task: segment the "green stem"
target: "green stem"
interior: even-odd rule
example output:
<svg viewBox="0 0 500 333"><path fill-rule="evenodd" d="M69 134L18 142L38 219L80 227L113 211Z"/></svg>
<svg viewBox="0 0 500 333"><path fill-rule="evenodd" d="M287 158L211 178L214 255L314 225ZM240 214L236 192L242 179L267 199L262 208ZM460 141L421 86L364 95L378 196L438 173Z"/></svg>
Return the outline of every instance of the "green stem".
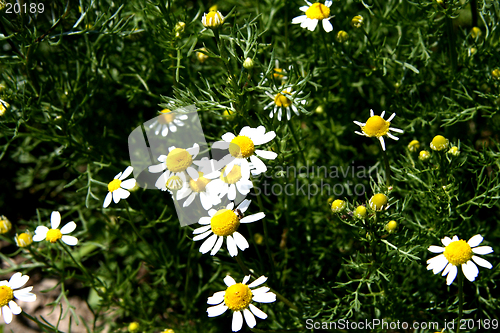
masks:
<svg viewBox="0 0 500 333"><path fill-rule="evenodd" d="M35 317L34 317L23 311L24 312L21 312L22 315L35 323L41 330L45 332L64 333L55 328L55 327L47 325L41 322Z"/></svg>
<svg viewBox="0 0 500 333"><path fill-rule="evenodd" d="M97 278L95 279L93 277L81 263L76 260L68 249L66 245L61 243L61 245L63 249L69 256L75 264L82 272L86 277L90 283L93 289L94 288L100 295L100 291L95 285L95 280L96 280L99 281L102 286L105 286L103 282Z"/></svg>
<svg viewBox="0 0 500 333"><path fill-rule="evenodd" d="M458 269L458 275L459 295L459 312L458 317L457 328L456 333L459 333L460 331L460 322L462 318L463 306L463 273L459 267Z"/></svg>
<svg viewBox="0 0 500 333"><path fill-rule="evenodd" d="M391 174L389 162L387 154L388 153L384 150L382 150L383 160L384 160L384 164L386 175L386 186L389 188L391 185Z"/></svg>
<svg viewBox="0 0 500 333"><path fill-rule="evenodd" d="M287 126L289 129L301 155L303 162L304 166L308 167L307 166L307 162L303 151L301 147L295 131L293 128L293 125L290 125L290 122L287 122Z"/></svg>

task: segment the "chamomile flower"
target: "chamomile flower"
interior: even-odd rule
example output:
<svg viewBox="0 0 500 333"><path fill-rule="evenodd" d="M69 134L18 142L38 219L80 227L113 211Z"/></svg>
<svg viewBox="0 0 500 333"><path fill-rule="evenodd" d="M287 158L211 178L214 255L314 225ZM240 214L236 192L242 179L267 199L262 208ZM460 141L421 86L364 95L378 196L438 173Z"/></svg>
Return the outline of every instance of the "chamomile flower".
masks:
<svg viewBox="0 0 500 333"><path fill-rule="evenodd" d="M215 10L211 10L208 14L206 13L205 12L202 18L202 23L205 28L208 28L215 29L219 27L223 24L225 19L223 15L219 11Z"/></svg>
<svg viewBox="0 0 500 333"><path fill-rule="evenodd" d="M35 234L33 237L33 241L38 242L44 240L54 243L59 239L68 245L73 246L78 243L78 239L73 236L68 236L66 235L72 232L76 229L76 223L72 221L67 223L65 226L58 230L61 220L61 214L57 211L53 211L51 215L51 229L45 226L38 226L35 230Z"/></svg>
<svg viewBox="0 0 500 333"><path fill-rule="evenodd" d="M279 121L281 121L283 111L286 112L287 121L291 119L291 110L298 116L299 112L296 105L300 104L304 105L306 102L306 100L300 97L301 92L295 91L290 87L280 87L279 90L271 94L270 92L266 92L267 96L272 99L272 102L265 106L263 110L271 109L269 116L271 119L276 114Z"/></svg>
<svg viewBox="0 0 500 333"><path fill-rule="evenodd" d="M179 114L168 109L161 110L161 115L157 117L157 119L149 125L149 129L156 127L154 132L155 136L160 134L164 137L168 136L169 131L175 133L177 130L177 126L181 127L185 125L183 121L187 120L188 116L184 114Z"/></svg>
<svg viewBox="0 0 500 333"><path fill-rule="evenodd" d="M321 21L324 29L327 33L333 31L333 25L329 22L330 16L330 6L332 5L332 1L325 1L325 4L317 2L315 3L311 3L306 0L307 6L303 6L298 8L306 14L296 17L292 20L292 24L300 24L301 28L306 28L311 31L314 31L319 21Z"/></svg>
<svg viewBox="0 0 500 333"><path fill-rule="evenodd" d="M201 246L199 251L204 254L208 252L213 256L219 251L223 244L224 238L226 238L227 248L230 255L234 257L238 254L238 247L243 251L249 247L247 240L237 231L240 223L251 223L260 220L266 215L262 212L247 216L241 217L238 213L244 213L248 208L251 200L243 200L234 212L234 203L230 203L227 207L219 210L212 209L208 211L209 217L201 217L198 223L203 226L194 230L192 234L196 235L192 240L197 241L207 238Z"/></svg>
<svg viewBox="0 0 500 333"><path fill-rule="evenodd" d="M365 124L354 120L354 123L361 127L362 132L355 131L355 133L363 136L372 137L376 137L380 142L383 150L386 150L383 136L387 135L390 138L394 140L399 140L399 138L391 134L389 131L400 133L405 133L401 129L390 127L390 123L396 115L394 112L387 120L384 120L385 111L384 110L380 116L374 114L373 110L370 110L370 117Z"/></svg>
<svg viewBox="0 0 500 333"><path fill-rule="evenodd" d="M222 136L223 141L215 142L212 147L218 149L228 149L230 153L221 160L232 160L226 165L224 173L229 174L235 164L241 166L241 173L246 175L249 171L252 167L251 173L257 175L267 171L267 167L259 157L272 160L276 158L277 154L273 152L262 150L258 150L254 147L256 146L267 143L274 139L276 135L275 131L266 132L264 126L260 126L256 128L251 128L248 126L244 126L241 130L238 136L236 136L232 133L228 132ZM249 164L248 158L252 164L251 168L250 163Z"/></svg>
<svg viewBox="0 0 500 333"><path fill-rule="evenodd" d="M271 303L276 301L276 295L268 290L271 288L263 287L252 289L267 281L267 277L263 276L260 277L248 285L247 284L250 279L250 275L244 277L242 283L237 283L231 276L227 275L223 280L228 288L224 291L214 293L213 296L208 298L207 303L214 306L208 307L207 312L209 317L215 317L223 314L229 309L233 311L232 328L233 332L239 331L243 325L243 317L248 325L252 329L256 324L255 316L261 319L266 319L268 315L251 303L252 301L262 303Z"/></svg>
<svg viewBox="0 0 500 333"><path fill-rule="evenodd" d="M443 253L426 261L428 262L427 270L433 270L434 275L442 271L442 276L447 276L447 285L451 285L458 273L458 266L461 266L463 272L466 278L471 282L475 280L479 272L476 264L486 268L491 269L492 265L486 260L473 254L485 255L494 252L490 246L478 246L483 240L482 236L478 234L470 238L468 242L459 239L456 235L451 239L448 236L440 240L445 247L435 246L431 246L427 249L434 253Z"/></svg>
<svg viewBox="0 0 500 333"><path fill-rule="evenodd" d="M192 167L194 158L198 155L200 147L196 142L192 147L187 149L177 148L174 146L170 147L168 155L160 155L157 160L162 163L155 165L149 166L148 170L152 173L159 173L166 169L166 170L158 179L155 184L158 189L165 191L173 187L174 189L180 186L187 181L186 172L192 179L197 180L199 176L198 172Z"/></svg>
<svg viewBox="0 0 500 333"><path fill-rule="evenodd" d="M2 310L3 318L6 324L10 324L13 318L13 314L16 315L20 314L22 310L14 300L14 298L26 302L34 302L36 299L36 295L30 292L34 286L27 287L19 290L15 290L24 286L29 281L29 276L23 274L18 272L11 276L9 281L6 280L0 281L0 307Z"/></svg>
<svg viewBox="0 0 500 333"><path fill-rule="evenodd" d="M219 179L215 179L207 185L207 188L214 192L217 192L221 198L227 194L229 200L234 201L238 192L245 196L249 193L251 188L253 188L253 183L249 180L250 174L250 170L246 169L244 174L240 165L234 165L229 173L225 173L225 166L221 171L216 173L218 178Z"/></svg>
<svg viewBox="0 0 500 333"><path fill-rule="evenodd" d="M1 215L0 218L0 234L2 234L6 233L10 231L12 227L12 225L8 218L3 215Z"/></svg>
<svg viewBox="0 0 500 333"><path fill-rule="evenodd" d="M103 208L107 208L111 202L112 198L116 205L121 199L125 199L129 197L130 193L128 190L132 189L136 184L136 179L129 179L124 181L124 179L128 177L133 171L133 167L129 165L124 171L116 175L113 180L108 185L108 189L109 191L105 198L103 205Z"/></svg>
<svg viewBox="0 0 500 333"><path fill-rule="evenodd" d="M20 234L16 234L15 239L16 245L19 247L26 247L33 243L33 234L31 231L27 230L26 231Z"/></svg>
<svg viewBox="0 0 500 333"><path fill-rule="evenodd" d="M183 207L188 207L194 200L198 195L202 205L205 210L209 210L213 206L221 203L217 189L212 187L210 188L207 186L213 181L211 180L218 176L216 172L212 173L209 175L205 175L201 172L198 172L199 178L196 180L191 179L185 183L184 187L177 192L176 199L181 200L187 197L183 204Z"/></svg>

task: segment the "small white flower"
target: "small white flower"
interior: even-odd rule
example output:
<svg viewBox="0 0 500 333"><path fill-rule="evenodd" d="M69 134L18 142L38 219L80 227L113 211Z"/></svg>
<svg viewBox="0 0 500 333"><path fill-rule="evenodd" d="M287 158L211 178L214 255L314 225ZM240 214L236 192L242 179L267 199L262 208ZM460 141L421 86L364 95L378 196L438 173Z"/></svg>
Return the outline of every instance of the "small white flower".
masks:
<svg viewBox="0 0 500 333"><path fill-rule="evenodd" d="M238 255L238 247L243 251L249 247L247 240L237 231L240 223L251 223L260 220L266 215L262 212L244 217L239 217L239 212L244 213L248 208L251 200L245 200L237 207L236 212L233 211L234 203L230 203L226 208L217 210L213 209L208 211L209 216L201 217L198 223L203 226L194 230L192 234L197 235L192 239L195 241L201 240L211 236L203 242L199 251L204 254L208 252L213 256L219 251L223 243L225 237L226 239L228 252L233 257Z"/></svg>
<svg viewBox="0 0 500 333"><path fill-rule="evenodd" d="M207 185L207 189L211 191L219 194L220 198L224 197L227 193L227 196L230 201L234 201L236 199L237 191L244 196L245 196L249 193L251 188L253 188L253 183L249 180L250 174L250 169L246 169L244 174L240 165L234 165L229 173L225 173L225 167L219 172L215 172L214 175L219 179L214 179Z"/></svg>
<svg viewBox="0 0 500 333"><path fill-rule="evenodd" d="M324 5L318 2L314 3L310 3L309 1L305 1L308 6L303 6L298 8L306 14L296 17L292 20L292 24L300 24L301 28L306 28L311 31L314 31L319 21L321 21L324 29L327 33L333 31L333 25L329 22L330 16L330 6L332 5L332 1L325 1Z"/></svg>
<svg viewBox="0 0 500 333"><path fill-rule="evenodd" d="M116 205L121 199L125 199L129 197L130 193L128 190L132 189L136 184L136 179L131 179L123 181L123 179L127 178L133 171L133 166L128 166L123 173L121 172L114 177L114 180L108 183L108 189L109 191L105 198L103 205L104 208L107 208L111 202L112 198Z"/></svg>
<svg viewBox="0 0 500 333"><path fill-rule="evenodd" d="M48 242L54 243L60 239L68 245L73 246L78 243L78 239L73 236L66 236L70 233L76 229L76 223L72 221L67 223L66 225L59 230L58 228L60 224L61 220L61 214L57 211L53 211L51 215L51 229L49 229L45 226L38 226L35 230L35 234L33 237L33 241L38 242L46 239Z"/></svg>
<svg viewBox="0 0 500 333"><path fill-rule="evenodd" d="M3 317L6 324L12 323L13 315L21 314L22 310L13 299L15 298L21 301L28 302L34 302L36 299L36 295L31 292L33 286L28 287L18 290L14 290L24 286L29 280L29 276L23 274L18 272L11 277L9 281L6 280L0 281L0 307L2 310Z"/></svg>
<svg viewBox="0 0 500 333"><path fill-rule="evenodd" d="M237 283L231 276L227 275L223 280L228 288L224 291L214 293L213 296L208 298L207 304L216 306L208 307L207 312L209 317L213 317L221 315L228 309L233 310L232 327L233 332L239 331L243 325L243 317L250 328L255 327L256 323L255 316L261 319L266 319L268 315L251 303L252 301L262 303L271 303L276 301L276 295L268 290L271 288L263 287L252 289L267 281L267 277L263 276L260 277L248 285L247 284L250 279L250 275L244 277L242 283Z"/></svg>
<svg viewBox="0 0 500 333"><path fill-rule="evenodd" d="M476 264L486 268L491 269L492 265L486 260L473 254L485 255L493 252L493 249L489 246L476 247L483 241L483 237L478 234L469 239L469 241L459 240L456 234L451 240L448 236L440 240L445 247L435 246L431 246L427 249L434 253L443 253L426 261L428 262L427 270L433 270L434 275L442 271L442 276L447 276L447 285L451 284L457 276L458 271L457 267L461 266L463 272L466 278L471 282L475 280L479 272Z"/></svg>
<svg viewBox="0 0 500 333"><path fill-rule="evenodd" d="M182 207L188 207L194 200L198 195L202 205L205 210L209 210L213 206L221 203L219 196L219 192L217 188L208 186L213 182L212 179L216 178L219 172L214 172L205 176L202 172L198 172L199 176L197 180L193 180L192 178L184 184L183 188L178 191L176 197L177 200L181 200L187 197L186 202L185 200Z"/></svg>
<svg viewBox="0 0 500 333"><path fill-rule="evenodd" d="M399 133L405 133L401 129L390 127L391 122L397 114L393 113L387 120L384 120L385 111L382 112L380 116L374 114L373 110L370 110L370 118L364 123L354 121L355 124L361 127L362 132L355 131L356 134L368 137L376 137L380 142L381 146L384 151L386 150L385 143L383 136L387 135L389 137L394 140L399 140L399 138L391 134L389 131L393 131Z"/></svg>
<svg viewBox="0 0 500 333"><path fill-rule="evenodd" d="M276 114L279 121L281 121L283 111L287 112L286 113L287 120L291 120L291 110L298 116L299 112L297 105L302 104L302 105L306 104L306 100L300 97L301 92L295 91L290 87L283 86L273 93L267 92L265 93L273 101L264 107L264 111L272 107L269 117L272 118Z"/></svg>
<svg viewBox="0 0 500 333"><path fill-rule="evenodd" d="M161 115L157 117L157 119L149 125L150 130L156 126L154 133L156 135L160 134L164 137L168 136L169 131L175 133L177 130L177 126L181 127L185 125L183 121L187 120L188 116L184 114L179 114L168 109L161 110Z"/></svg>

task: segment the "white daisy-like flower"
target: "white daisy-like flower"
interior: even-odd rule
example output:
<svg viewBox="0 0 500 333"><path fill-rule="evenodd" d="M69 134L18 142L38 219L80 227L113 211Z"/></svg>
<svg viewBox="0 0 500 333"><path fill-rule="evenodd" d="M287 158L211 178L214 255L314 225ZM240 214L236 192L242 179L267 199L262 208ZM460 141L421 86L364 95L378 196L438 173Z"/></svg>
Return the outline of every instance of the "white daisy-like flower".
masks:
<svg viewBox="0 0 500 333"><path fill-rule="evenodd" d="M15 298L21 301L28 302L32 302L36 301L36 295L31 292L33 286L28 287L18 290L14 290L24 286L29 281L29 276L23 274L18 272L11 276L9 281L6 280L0 281L0 307L2 310L3 318L6 324L11 324L14 315L19 315L22 311L21 307L13 300Z"/></svg>
<svg viewBox="0 0 500 333"><path fill-rule="evenodd" d="M234 201L236 199L237 191L245 196L249 193L251 188L253 188L253 183L249 180L250 174L250 169L246 169L244 174L240 165L234 165L229 173L225 173L225 167L219 172L214 173L218 178L211 181L207 186L210 191L218 193L221 198L227 194L227 196L230 201Z"/></svg>
<svg viewBox="0 0 500 333"><path fill-rule="evenodd" d="M286 113L287 120L291 119L291 110L298 116L299 112L296 105L300 104L304 105L306 102L306 100L300 97L301 92L295 91L290 87L280 87L279 90L272 94L270 92L266 92L266 95L272 99L270 103L264 107L264 111L271 107L271 111L268 117L272 118L276 114L279 121L281 121L283 111L287 112Z"/></svg>
<svg viewBox="0 0 500 333"><path fill-rule="evenodd" d="M204 254L208 252L213 256L219 251L223 244L224 238L226 238L227 248L230 256L234 256L238 255L238 246L242 252L249 247L247 240L237 230L241 223L251 223L263 219L266 215L262 212L243 217L239 215L247 210L251 200L243 200L234 212L234 203L230 203L227 207L219 210L212 209L208 211L209 216L200 218L198 223L203 226L194 230L192 234L197 235L192 239L195 241L201 240L211 236L203 242L199 251Z"/></svg>
<svg viewBox="0 0 500 333"><path fill-rule="evenodd" d="M183 204L183 207L188 207L194 200L198 195L202 205L205 210L209 210L213 206L221 203L219 196L219 192L217 188L208 186L213 182L212 179L216 178L218 173L214 172L208 175L204 175L202 172L198 172L199 176L197 180L190 179L177 193L176 198L177 200L181 200L187 197Z"/></svg>
<svg viewBox="0 0 500 333"><path fill-rule="evenodd" d="M223 279L228 288L224 291L217 292L207 299L207 304L216 306L208 307L207 312L209 317L215 317L223 314L229 309L233 311L232 328L233 332L239 331L243 325L243 317L250 328L255 327L256 323L255 316L261 319L266 319L268 315L251 303L252 301L262 303L271 303L276 301L276 295L270 291L269 287L262 287L253 289L267 281L267 277L263 276L260 277L248 285L247 284L250 279L250 275L244 277L242 283L238 283L230 276L228 275Z"/></svg>
<svg viewBox="0 0 500 333"><path fill-rule="evenodd" d="M59 230L58 228L60 224L61 220L61 214L57 211L53 211L51 215L51 229L45 226L38 226L35 230L35 234L33 237L33 241L38 242L44 240L54 243L59 239L68 245L73 246L78 243L78 239L73 236L66 236L70 233L76 229L76 223L73 221L69 222L63 227Z"/></svg>
<svg viewBox="0 0 500 333"><path fill-rule="evenodd" d="M479 272L476 264L486 268L491 269L492 265L486 260L473 254L485 255L494 252L490 246L483 246L477 247L483 240L482 236L478 234L470 238L468 242L459 239L455 234L451 240L448 236L440 240L445 247L435 246L431 246L427 249L434 253L443 253L426 261L428 262L427 270L433 270L434 275L442 271L442 276L447 276L447 285L451 285L458 273L458 266L461 266L465 277L471 282L475 280Z"/></svg>
<svg viewBox="0 0 500 333"><path fill-rule="evenodd" d="M385 111L382 112L380 116L374 114L373 110L371 108L370 113L370 118L364 123L354 121L355 124L361 127L362 132L355 131L356 134L368 137L376 137L380 142L383 150L386 151L385 142L383 136L387 135L390 138L394 140L399 140L399 138L391 134L389 131L400 133L405 133L401 129L390 127L390 123L396 115L394 112L387 120L384 120Z"/></svg>
<svg viewBox="0 0 500 333"><path fill-rule="evenodd" d="M228 149L230 153L221 160L231 160L225 167L224 176L230 173L234 165L239 165L241 168L241 173L245 175L251 170L252 175L257 175L267 171L267 167L259 157L272 160L276 158L277 154L270 151L260 150L256 150L255 146L267 143L274 139L277 134L273 131L265 133L265 129L263 125L256 128L251 128L248 126L244 126L241 130L238 136L236 136L232 133L228 132L222 136L223 141L215 142L212 147L218 149ZM248 159L249 159L252 165L250 166Z"/></svg>
<svg viewBox="0 0 500 333"><path fill-rule="evenodd" d="M220 11L212 10L207 14L205 12L202 18L202 23L205 28L210 28L214 29L220 27L224 22L225 18L221 13Z"/></svg>
<svg viewBox="0 0 500 333"><path fill-rule="evenodd" d="M314 31L319 21L321 21L324 29L327 33L333 31L333 25L329 22L330 16L330 6L332 5L332 1L325 1L325 4L319 3L320 2L313 3L308 2L310 1L305 1L308 5L298 8L306 14L296 17L292 20L292 24L300 24L301 28L306 28L311 31Z"/></svg>
<svg viewBox="0 0 500 333"><path fill-rule="evenodd" d="M169 131L175 133L177 130L177 126L181 127L185 125L183 121L187 120L188 116L184 114L179 114L168 109L161 110L161 115L152 123L149 126L150 130L156 126L154 133L156 135L160 134L164 137L168 136Z"/></svg>
<svg viewBox="0 0 500 333"><path fill-rule="evenodd" d="M171 189L179 189L187 181L186 172L192 179L197 180L199 176L198 172L192 167L194 158L198 155L200 148L196 142L192 148L185 149L181 148L177 148L174 146L170 147L168 155L160 155L157 160L162 163L155 165L149 166L148 170L152 173L158 173L166 170L158 179L155 184L157 188L163 191Z"/></svg>
<svg viewBox="0 0 500 333"><path fill-rule="evenodd" d="M121 199L125 199L129 197L131 192L127 191L131 189L136 185L136 179L129 179L124 181L124 179L128 177L133 171L133 167L129 165L124 171L116 175L113 180L108 185L108 193L105 198L103 205L103 208L107 208L111 202L112 198L116 205Z"/></svg>

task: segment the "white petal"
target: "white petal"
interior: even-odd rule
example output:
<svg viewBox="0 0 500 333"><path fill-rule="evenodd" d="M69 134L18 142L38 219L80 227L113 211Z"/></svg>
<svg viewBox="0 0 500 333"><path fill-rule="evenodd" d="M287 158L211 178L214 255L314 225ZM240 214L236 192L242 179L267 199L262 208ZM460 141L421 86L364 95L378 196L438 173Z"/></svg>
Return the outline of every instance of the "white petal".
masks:
<svg viewBox="0 0 500 333"><path fill-rule="evenodd" d="M119 180L121 180L125 179L132 173L133 169L133 167L132 166L128 166L123 173L121 177L119 177Z"/></svg>
<svg viewBox="0 0 500 333"><path fill-rule="evenodd" d="M243 213L245 213L249 206L251 202L251 200L246 199L244 200L239 204L237 208Z"/></svg>
<svg viewBox="0 0 500 333"><path fill-rule="evenodd" d="M202 232L204 233L199 234L193 238L193 241L197 241L203 239L207 237L211 234L212 234L212 231L210 226L209 225L210 229L209 227L208 231ZM196 230L198 230L197 228Z"/></svg>
<svg viewBox="0 0 500 333"><path fill-rule="evenodd" d="M273 160L277 157L277 153L271 151L257 150L254 153L260 157L267 159Z"/></svg>
<svg viewBox="0 0 500 333"><path fill-rule="evenodd" d="M260 212L258 213L243 217L240 221L240 223L251 223L259 220L264 218L266 213Z"/></svg>
<svg viewBox="0 0 500 333"><path fill-rule="evenodd" d="M165 124L162 125L161 135L164 137L166 137L168 135L169 129L167 125ZM157 135L158 135L158 130L154 133Z"/></svg>
<svg viewBox="0 0 500 333"><path fill-rule="evenodd" d="M401 129L390 127L389 126L389 130L399 133L403 133L405 132Z"/></svg>
<svg viewBox="0 0 500 333"><path fill-rule="evenodd" d="M110 192L109 191L105 198L103 205L103 208L107 208L111 202L112 198L112 193Z"/></svg>
<svg viewBox="0 0 500 333"><path fill-rule="evenodd" d="M53 211L51 215L51 228L53 229L57 229L60 224L61 218L61 216L59 212L57 211Z"/></svg>
<svg viewBox="0 0 500 333"><path fill-rule="evenodd" d="M308 24L307 29L311 31L314 31L319 21L317 20L319 19L310 19Z"/></svg>
<svg viewBox="0 0 500 333"><path fill-rule="evenodd" d="M267 318L267 314L262 311L254 305L253 304L249 304L249 308L255 316L256 316L261 319L265 319Z"/></svg>
<svg viewBox="0 0 500 333"><path fill-rule="evenodd" d="M210 209L208 212L209 216L208 218L210 219L212 217L217 213L217 210L214 209ZM200 221L199 223L201 224Z"/></svg>
<svg viewBox="0 0 500 333"><path fill-rule="evenodd" d="M61 239L62 241L68 245L73 246L74 246L78 243L78 239L77 238L73 236L63 235Z"/></svg>
<svg viewBox="0 0 500 333"><path fill-rule="evenodd" d="M428 260L427 263L428 263L427 270L432 269L434 274L436 274L440 272L445 268L448 263L448 261L445 256L441 254L441 255L435 257Z"/></svg>
<svg viewBox="0 0 500 333"><path fill-rule="evenodd" d="M188 186L184 186L182 189L177 192L176 198L177 200L181 200L183 199L193 192L191 188Z"/></svg>
<svg viewBox="0 0 500 333"><path fill-rule="evenodd" d="M14 315L17 315L21 313L22 311L22 310L15 302L11 300L8 304L10 309Z"/></svg>
<svg viewBox="0 0 500 333"><path fill-rule="evenodd" d="M25 302L32 302L36 301L36 295L32 293L28 292L24 292L22 293L19 291L14 291L14 296L18 299ZM29 288L27 288L22 289L25 290Z"/></svg>
<svg viewBox="0 0 500 333"><path fill-rule="evenodd" d="M453 266L453 264L449 263L445 268L442 273L441 275L444 276L446 276L449 272Z"/></svg>
<svg viewBox="0 0 500 333"><path fill-rule="evenodd" d="M72 221L70 222L68 222L65 226L60 229L60 231L62 234L66 234L70 233L76 229L76 223Z"/></svg>
<svg viewBox="0 0 500 333"><path fill-rule="evenodd" d="M209 224L208 226L204 226L196 229L193 231L193 234L200 234L205 232L211 229L211 227Z"/></svg>
<svg viewBox="0 0 500 333"><path fill-rule="evenodd" d="M217 241L212 249L211 253L210 253L212 256L216 254L220 249L222 246L224 238L223 236L219 236L218 240Z"/></svg>
<svg viewBox="0 0 500 333"><path fill-rule="evenodd" d="M259 158L254 155L250 156L250 158L254 168L256 169L252 171L253 176L254 175L257 175L267 171L267 167Z"/></svg>
<svg viewBox="0 0 500 333"><path fill-rule="evenodd" d="M396 115L394 112L387 120L389 122L391 122L394 118Z"/></svg>
<svg viewBox="0 0 500 333"><path fill-rule="evenodd" d="M469 281L473 282L477 276L479 272L479 271L476 265L470 259L467 263L460 265L462 266L462 270L465 276Z"/></svg>
<svg viewBox="0 0 500 333"><path fill-rule="evenodd" d="M35 230L35 234L33 237L33 241L40 241L45 240L46 236L46 235L49 230L47 227L43 226L38 226Z"/></svg>
<svg viewBox="0 0 500 333"><path fill-rule="evenodd" d="M477 234L469 239L467 243L472 249L472 247L476 247L483 241L483 237L479 234Z"/></svg>
<svg viewBox="0 0 500 333"><path fill-rule="evenodd" d="M218 236L214 234L211 236L206 240L204 242L200 248L199 253L200 251L203 255L204 254L208 252L212 249L216 242L218 237Z"/></svg>
<svg viewBox="0 0 500 333"><path fill-rule="evenodd" d="M249 248L249 245L247 241L239 232L235 231L232 236L233 236L234 239L237 246L243 251L248 248Z"/></svg>
<svg viewBox="0 0 500 333"><path fill-rule="evenodd" d="M214 143L213 143L211 147L211 148L220 149L228 149L230 144L228 143L230 142L222 141L218 141Z"/></svg>
<svg viewBox="0 0 500 333"><path fill-rule="evenodd" d="M264 303L271 303L276 301L276 296L274 293L270 292L263 294L254 294L252 298L252 300L257 302Z"/></svg>
<svg viewBox="0 0 500 333"><path fill-rule="evenodd" d="M444 246L448 246L452 241L449 237L445 236L447 237L444 237L441 241Z"/></svg>
<svg viewBox="0 0 500 333"><path fill-rule="evenodd" d="M205 217L201 217L198 222L198 223L202 225L206 225L211 223L211 218L206 216ZM210 211L209 212L210 214Z"/></svg>
<svg viewBox="0 0 500 333"><path fill-rule="evenodd" d="M232 133L228 132L229 133L225 133L221 138L226 142L231 142L235 137L236 136Z"/></svg>
<svg viewBox="0 0 500 333"><path fill-rule="evenodd" d="M249 280L251 276L252 275L246 275L243 279L242 284L245 284L246 285Z"/></svg>
<svg viewBox="0 0 500 333"><path fill-rule="evenodd" d="M124 173L122 172L118 173L114 178L115 179L120 179L118 178L122 176L121 175Z"/></svg>
<svg viewBox="0 0 500 333"><path fill-rule="evenodd" d="M188 175L194 180L196 181L199 177L199 175L197 171L192 167L188 167L186 171L187 171Z"/></svg>
<svg viewBox="0 0 500 333"><path fill-rule="evenodd" d="M455 266L453 265L450 270L447 277L447 285L451 285L454 280L456 277L458 271L457 266Z"/></svg>
<svg viewBox="0 0 500 333"><path fill-rule="evenodd" d="M493 267L491 263L484 259L477 256L472 256L472 260L478 264L479 265L486 268L491 269Z"/></svg>
<svg viewBox="0 0 500 333"><path fill-rule="evenodd" d="M125 199L129 197L130 196L130 192L124 189L120 188L119 188L114 191L113 192L113 198L115 203L118 203L120 199Z"/></svg>
<svg viewBox="0 0 500 333"><path fill-rule="evenodd" d="M193 192L186 200L183 204L183 207L187 207L193 202L195 198L197 193L195 192Z"/></svg>
<svg viewBox="0 0 500 333"><path fill-rule="evenodd" d="M378 138L381 144L383 151L387 150L386 149L385 144L385 142L382 136L381 136Z"/></svg>
<svg viewBox="0 0 500 333"><path fill-rule="evenodd" d="M374 116L374 112L373 109L370 109L370 116L373 117Z"/></svg>
<svg viewBox="0 0 500 333"><path fill-rule="evenodd" d="M443 247L435 246L431 246L427 249L431 252L436 253L440 253L444 252L445 249Z"/></svg>
<svg viewBox="0 0 500 333"><path fill-rule="evenodd" d="M171 130L174 134L177 130L177 128L173 122L169 124L170 131Z"/></svg>
<svg viewBox="0 0 500 333"><path fill-rule="evenodd" d="M260 276L259 278L254 281L250 284L249 283L249 288L254 288L266 282L268 278L265 276Z"/></svg>
<svg viewBox="0 0 500 333"><path fill-rule="evenodd" d="M243 195L247 195L250 191L251 188L253 188L253 185L251 181L240 181L236 183L236 186L239 192Z"/></svg>
<svg viewBox="0 0 500 333"><path fill-rule="evenodd" d="M243 323L243 319L242 315L240 311L235 311L233 312L232 327L232 331L234 332L239 331L242 327Z"/></svg>
<svg viewBox="0 0 500 333"><path fill-rule="evenodd" d="M235 209L234 208L234 202L229 203L226 207L226 209L231 210Z"/></svg>
<svg viewBox="0 0 500 333"><path fill-rule="evenodd" d="M2 307L2 312L4 320L6 324L10 324L12 320L13 317L11 309L6 305Z"/></svg>
<svg viewBox="0 0 500 333"><path fill-rule="evenodd" d="M292 24L301 24L307 20L308 19L306 15L302 15L298 16L292 19Z"/></svg>
<svg viewBox="0 0 500 333"><path fill-rule="evenodd" d="M236 282L231 276L227 275L223 280L227 287L229 287L235 284L236 284Z"/></svg>
<svg viewBox="0 0 500 333"><path fill-rule="evenodd" d="M385 110L383 111L382 112L380 115L381 118L384 118L385 112ZM391 120L392 120L392 119L391 118ZM388 119L388 121L389 121L389 120Z"/></svg>
<svg viewBox="0 0 500 333"><path fill-rule="evenodd" d="M452 241L458 241L459 240L458 236L454 235L452 239Z"/></svg>
<svg viewBox="0 0 500 333"><path fill-rule="evenodd" d="M231 256L233 257L238 255L238 252L236 244L232 236L230 234L227 238L226 243L227 241L227 248L230 255Z"/></svg>
<svg viewBox="0 0 500 333"><path fill-rule="evenodd" d="M190 148L186 149L188 153L192 155L194 158L197 154L198 155L200 148L198 144L196 143L194 143L192 148Z"/></svg>
<svg viewBox="0 0 500 333"><path fill-rule="evenodd" d="M215 305L219 304L224 301L225 291L220 291L215 293L214 292L213 296L209 297L207 301L207 304L211 305Z"/></svg>
<svg viewBox="0 0 500 333"><path fill-rule="evenodd" d="M273 131L271 131L261 136L259 136L251 140L254 142L254 145L259 145L267 143L274 139L276 137L276 133Z"/></svg>
<svg viewBox="0 0 500 333"><path fill-rule="evenodd" d="M224 303L223 303L216 306L210 307L207 309L208 315L209 317L213 317L218 316L224 313L228 308Z"/></svg>
<svg viewBox="0 0 500 333"><path fill-rule="evenodd" d="M247 324L250 328L251 328L255 327L256 323L256 321L254 315L248 309L244 309L243 312L244 317Z"/></svg>
<svg viewBox="0 0 500 333"><path fill-rule="evenodd" d="M134 179L129 179L124 181L123 181L120 186L125 189L129 190L136 186L136 180Z"/></svg>
<svg viewBox="0 0 500 333"><path fill-rule="evenodd" d="M328 33L332 31L333 30L333 26L329 21L328 19L323 19L322 22L323 27L326 32Z"/></svg>
<svg viewBox="0 0 500 333"><path fill-rule="evenodd" d="M396 141L400 140L399 139L399 138L395 136L390 133L387 133L387 136L392 139Z"/></svg>
<svg viewBox="0 0 500 333"><path fill-rule="evenodd" d="M162 163L160 164L152 165L148 167L148 171L151 173L157 173L161 172L166 169L166 164Z"/></svg>
<svg viewBox="0 0 500 333"><path fill-rule="evenodd" d="M326 7L330 7L332 5L332 1L328 1L330 0L324 2L326 3L324 4Z"/></svg>
<svg viewBox="0 0 500 333"><path fill-rule="evenodd" d="M17 289L25 285L29 279L29 276L25 275L21 275L23 274L19 272L17 272L11 277L8 283L11 289Z"/></svg>
<svg viewBox="0 0 500 333"><path fill-rule="evenodd" d="M232 185L229 185L228 192L228 199L232 201L236 198L236 186L234 184L230 184Z"/></svg>
<svg viewBox="0 0 500 333"><path fill-rule="evenodd" d="M199 194L201 203L203 207L205 210L209 210L212 206L212 198L205 192L200 192Z"/></svg>
<svg viewBox="0 0 500 333"><path fill-rule="evenodd" d="M472 248L472 252L476 254L480 254L483 255L488 254L493 252L493 251L492 247L488 246L480 246L482 247L478 247Z"/></svg>
<svg viewBox="0 0 500 333"><path fill-rule="evenodd" d="M239 181L244 180L248 180L250 177L250 167L249 163L242 163L241 168L241 173L242 179Z"/></svg>

